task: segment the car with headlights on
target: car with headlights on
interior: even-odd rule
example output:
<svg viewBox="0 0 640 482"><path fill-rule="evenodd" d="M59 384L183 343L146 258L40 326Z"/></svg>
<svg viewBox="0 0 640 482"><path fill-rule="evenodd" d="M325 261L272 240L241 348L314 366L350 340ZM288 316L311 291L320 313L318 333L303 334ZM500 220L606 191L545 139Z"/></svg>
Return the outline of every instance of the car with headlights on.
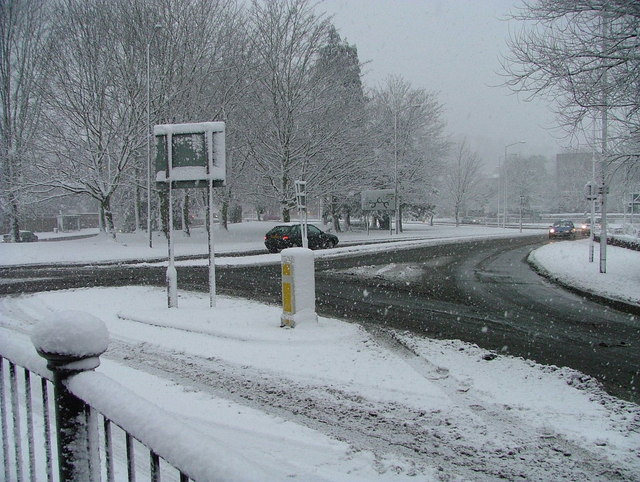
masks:
<svg viewBox="0 0 640 482"><path fill-rule="evenodd" d="M287 223L276 226L267 232L264 239L265 246L270 252L275 253L283 249L293 247L302 247L302 242L301 227L300 223ZM307 230L308 247L311 249L322 249L335 247L339 242L338 237L330 233L325 232L321 230L314 225L308 223Z"/></svg>
<svg viewBox="0 0 640 482"><path fill-rule="evenodd" d="M585 220L577 226L576 227L576 231L583 236L586 237L590 236L591 232L591 225L590 220Z"/></svg>
<svg viewBox="0 0 640 482"><path fill-rule="evenodd" d="M572 221L564 220L560 220L553 223L553 225L549 229L549 239L560 238L574 239L576 234L576 230L575 226Z"/></svg>

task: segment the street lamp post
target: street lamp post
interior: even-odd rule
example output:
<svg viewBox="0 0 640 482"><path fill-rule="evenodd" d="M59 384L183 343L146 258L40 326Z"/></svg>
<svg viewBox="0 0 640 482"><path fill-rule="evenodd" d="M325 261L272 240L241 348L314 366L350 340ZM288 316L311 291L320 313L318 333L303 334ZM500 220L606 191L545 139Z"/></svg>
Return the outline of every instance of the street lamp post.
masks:
<svg viewBox="0 0 640 482"><path fill-rule="evenodd" d="M399 234L400 230L400 203L398 197L398 156L397 141L398 119L399 113L409 109L421 107L423 104L416 104L403 107L403 108L394 110L394 191L395 213L395 224L396 234Z"/></svg>
<svg viewBox="0 0 640 482"><path fill-rule="evenodd" d="M522 233L523 226L523 208L525 197L524 195L520 195L519 217L519 232Z"/></svg>
<svg viewBox="0 0 640 482"><path fill-rule="evenodd" d="M508 194L507 185L507 156L508 148L517 145L527 143L524 141L518 141L513 143L509 144L504 147L504 187L503 185L504 193L504 203L503 210L504 208L503 224L503 228L506 228L507 208L508 204L507 199L507 192Z"/></svg>
<svg viewBox="0 0 640 482"><path fill-rule="evenodd" d="M396 234L399 234L399 227L398 216L399 212L398 191L398 165L397 142L397 135L398 113L397 109L394 113L394 188L395 218Z"/></svg>
<svg viewBox="0 0 640 482"><path fill-rule="evenodd" d="M147 228L149 247L153 247L151 223L151 154L150 141L152 133L151 132L150 109L150 46L156 31L157 31L163 27L157 23L153 29L153 33L149 38L146 47L146 71L147 77L146 81L147 107L147 120L146 129L147 145L147 194Z"/></svg>

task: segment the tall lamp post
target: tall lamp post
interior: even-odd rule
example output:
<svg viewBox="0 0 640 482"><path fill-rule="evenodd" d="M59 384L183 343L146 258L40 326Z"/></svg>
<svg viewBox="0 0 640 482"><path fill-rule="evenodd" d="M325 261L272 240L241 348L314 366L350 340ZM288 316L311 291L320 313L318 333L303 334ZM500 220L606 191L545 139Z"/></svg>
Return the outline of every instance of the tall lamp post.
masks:
<svg viewBox="0 0 640 482"><path fill-rule="evenodd" d="M508 204L507 199L507 174L506 176L507 170L507 156L508 148L517 145L527 143L524 141L518 141L513 143L509 144L504 147L504 187L503 185L504 193L504 203L503 210L504 208L503 224L503 228L506 228L507 208Z"/></svg>
<svg viewBox="0 0 640 482"><path fill-rule="evenodd" d="M396 234L399 234L400 230L400 203L398 197L398 156L397 141L398 119L398 114L406 110L421 107L422 107L422 104L416 104L403 107L403 108L394 110L394 191L395 213L395 224Z"/></svg>
<svg viewBox="0 0 640 482"><path fill-rule="evenodd" d="M163 27L159 24L155 24L151 35L148 40L146 47L146 70L147 77L146 81L147 107L147 122L146 126L147 148L147 213L147 229L149 244L149 248L153 247L151 223L151 154L150 141L152 133L151 132L150 109L150 46L156 32Z"/></svg>

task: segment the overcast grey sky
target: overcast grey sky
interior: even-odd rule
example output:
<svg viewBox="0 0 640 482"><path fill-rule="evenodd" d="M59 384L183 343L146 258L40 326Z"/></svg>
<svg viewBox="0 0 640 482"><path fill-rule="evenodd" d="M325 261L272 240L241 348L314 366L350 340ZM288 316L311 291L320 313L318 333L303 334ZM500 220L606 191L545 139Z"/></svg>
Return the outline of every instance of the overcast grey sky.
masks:
<svg viewBox="0 0 640 482"><path fill-rule="evenodd" d="M504 20L507 15L519 2L515 0L324 0L318 7L331 16L343 39L357 46L360 62L368 62L364 69L364 81L367 86L379 85L389 74L401 75L415 87L439 92L439 99L445 106L448 131L454 137L466 136L472 149L478 152L488 166L497 164L498 156L503 157L505 145L522 140L527 144L511 147L508 152L519 152L524 155L539 154L552 158L561 150L560 132L552 130L554 118L549 106L542 101L527 102L512 93L505 87L495 87L504 81L498 74L500 53L507 53L506 39L511 31L519 26Z"/></svg>

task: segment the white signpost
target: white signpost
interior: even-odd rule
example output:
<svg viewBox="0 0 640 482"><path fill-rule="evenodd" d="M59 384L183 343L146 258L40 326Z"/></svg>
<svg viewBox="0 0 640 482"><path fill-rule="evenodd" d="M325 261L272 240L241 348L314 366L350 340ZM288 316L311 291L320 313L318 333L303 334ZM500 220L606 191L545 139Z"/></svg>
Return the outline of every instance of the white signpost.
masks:
<svg viewBox="0 0 640 482"><path fill-rule="evenodd" d="M177 307L177 273L175 268L173 230L172 190L178 188L208 187L208 213L209 229L208 233L210 306L214 307L216 303L215 270L215 257L213 239L213 187L225 186L226 176L225 137L225 122L220 122L155 125L154 130L157 148L156 161L156 183L166 184L168 191L169 220L168 225L168 255L167 282L168 304L170 308Z"/></svg>
<svg viewBox="0 0 640 482"><path fill-rule="evenodd" d="M597 191L597 187L595 182L589 181L584 186L585 199L590 202L590 234L589 257L589 262L594 262L595 240L595 235L594 231L595 227L595 204L598 196Z"/></svg>
<svg viewBox="0 0 640 482"><path fill-rule="evenodd" d="M301 227L302 247L304 248L308 248L308 232L307 227L308 223L307 216L307 211L306 204L307 206L306 195L306 181L295 180L296 201L297 207L299 214Z"/></svg>

